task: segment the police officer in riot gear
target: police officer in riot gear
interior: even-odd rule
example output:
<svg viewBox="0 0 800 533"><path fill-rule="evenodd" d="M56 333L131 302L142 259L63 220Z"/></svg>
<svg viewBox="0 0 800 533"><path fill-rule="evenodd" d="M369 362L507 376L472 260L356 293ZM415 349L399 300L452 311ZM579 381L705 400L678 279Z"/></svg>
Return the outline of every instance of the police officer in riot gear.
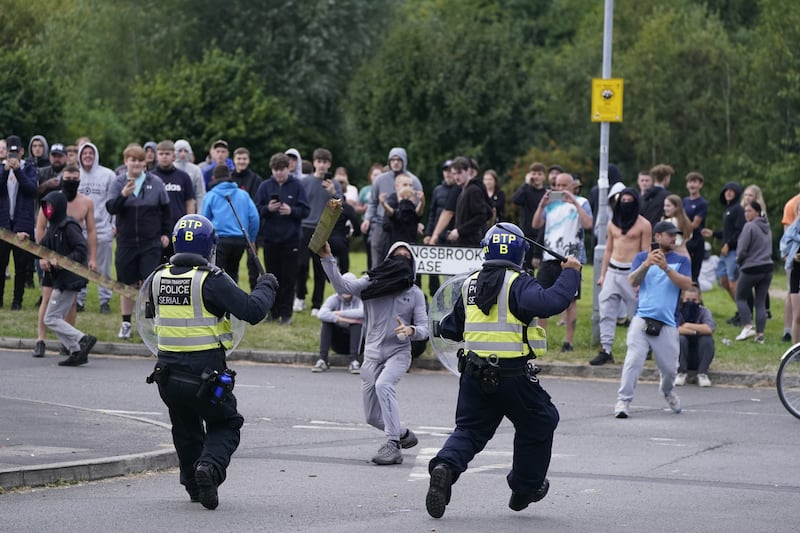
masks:
<svg viewBox="0 0 800 533"><path fill-rule="evenodd" d="M580 285L580 262L571 255L562 265L562 272L554 285L545 291L535 278L520 270L529 246L521 229L511 223L492 226L482 240L484 262L481 270L467 277L452 312L443 318L434 334L465 343L463 351L459 353L460 386L456 412L456 428L443 447L429 463L430 484L426 499L427 512L434 518L441 518L450 499L452 487L473 457L483 449L505 416L515 425L513 464L507 480L512 493L508 506L517 512L543 498L550 487L546 475L550 463L553 434L559 420L558 411L537 379L538 369L532 361L547 349L544 329L536 325L536 317L544 318L560 313L570 304Z"/></svg>
<svg viewBox="0 0 800 533"><path fill-rule="evenodd" d="M185 215L176 223L171 237L175 252L168 264L161 266L151 275L149 308L158 342L158 363L148 382L157 382L160 396L169 409L173 440L180 462L180 483L184 485L192 501L198 501L209 510L218 506L217 487L224 481L231 456L238 446L244 418L237 412L236 398L232 393L235 373L226 367L226 351L232 348L233 338L229 315L253 324L261 322L273 304L278 283L272 274L262 275L250 295L241 290L231 278L211 262L217 241L216 233L209 219L199 215Z"/></svg>

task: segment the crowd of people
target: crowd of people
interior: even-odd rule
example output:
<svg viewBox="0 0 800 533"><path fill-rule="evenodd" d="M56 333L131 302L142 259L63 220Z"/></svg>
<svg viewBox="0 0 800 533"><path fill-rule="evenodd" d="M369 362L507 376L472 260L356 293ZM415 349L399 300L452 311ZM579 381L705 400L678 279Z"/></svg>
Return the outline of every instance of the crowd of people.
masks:
<svg viewBox="0 0 800 533"><path fill-rule="evenodd" d="M270 157L269 177L263 178L250 167L250 151L244 147L231 148L223 138L210 142L207 155L197 157L186 139L130 144L122 154L123 164L113 170L101 165L97 147L85 136L68 147L36 134L25 147L16 135L0 141L0 158L3 162L0 223L9 230L41 241L48 225L37 207L47 194L60 189L67 197L67 214L79 222L87 242L86 265L110 277L113 242L116 238L116 279L135 286L173 254L169 236L175 222L186 214L199 213L213 222L220 240L214 261L238 283L241 258L246 256L249 285L253 288L259 273L248 246L260 251L267 270L277 276L281 286L266 320L290 327L293 313L307 311L315 317L321 312L327 278L319 257L308 252L308 243L330 198L341 198L345 208L328 241L341 273L348 272L351 237L362 234L367 248L367 270L382 262L393 242L478 247L484 231L494 223L506 221L512 210L524 235L563 256L574 255L582 263L587 262L586 235L596 229L599 187L582 197L580 177L564 171L560 165L530 164L523 183L506 202L499 175L492 169L481 170L477 160L461 156L443 162L441 180L427 198L420 180L409 167L409 156L403 147L390 148L386 164L376 163L369 169L366 186L355 188L345 167L333 167L333 153L318 147L307 161L294 147ZM628 325L635 314L639 294L627 280L635 254L649 250L655 224L667 220L678 229L673 252L689 258L692 282L699 284L708 241L717 239L720 250L715 278L728 293L736 310L728 322L742 328L736 339L764 342L764 323L771 314L768 290L771 280L772 244L763 196L758 186L727 183L718 196L725 210L718 226L707 221L708 202L702 195L704 177L696 171L685 176L685 197L669 190L674 169L664 163L639 173L629 188L615 164L608 168L609 184L607 242L598 278L601 350L589 361L593 366L614 362L612 351L617 325ZM21 309L23 291L45 272L26 251L0 242L0 265L7 273L10 255L16 263L11 310ZM787 202L782 221L786 229L780 250L786 267L790 295L797 295L800 274L792 276L800 238L795 221L798 201L796 197ZM524 264L548 288L560 272L560 262L537 246L528 250ZM800 296L789 296L785 308L784 341L800 340L800 328L792 317L800 314ZM581 297L580 289L559 323L566 325L561 352L572 351L577 323L576 301ZM133 299L121 297L119 339L132 337ZM44 352L46 298L42 300L37 338L36 356ZM75 307L65 315L71 324L86 305L85 286L77 291ZM111 290L98 286L100 313L110 313ZM439 276L429 275L429 294L439 289ZM68 164L78 167L78 179L63 173ZM705 372L700 372L700 383L710 383Z"/></svg>

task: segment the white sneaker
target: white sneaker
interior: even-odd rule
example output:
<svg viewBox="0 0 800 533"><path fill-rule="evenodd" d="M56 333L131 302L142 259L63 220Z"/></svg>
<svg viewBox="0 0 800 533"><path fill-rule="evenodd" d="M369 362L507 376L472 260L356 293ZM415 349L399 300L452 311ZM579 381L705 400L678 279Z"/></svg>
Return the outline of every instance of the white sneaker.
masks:
<svg viewBox="0 0 800 533"><path fill-rule="evenodd" d="M618 400L615 405L614 412L615 417L622 419L628 417L628 412L630 401Z"/></svg>
<svg viewBox="0 0 800 533"><path fill-rule="evenodd" d="M669 393L671 394L665 396L665 400L672 411L677 414L681 412L681 408L680 401L677 395L673 392Z"/></svg>
<svg viewBox="0 0 800 533"><path fill-rule="evenodd" d="M355 361L350 362L348 369L351 374L360 374L361 370L360 371L361 367L360 364L357 360L353 360Z"/></svg>
<svg viewBox="0 0 800 533"><path fill-rule="evenodd" d="M126 339L126 340L131 338L132 327L131 322L123 321L119 330L118 335L118 339Z"/></svg>
<svg viewBox="0 0 800 533"><path fill-rule="evenodd" d="M319 313L319 309L317 308L313 308L310 313L312 317L317 317Z"/></svg>
<svg viewBox="0 0 800 533"><path fill-rule="evenodd" d="M293 307L293 311L298 312L305 310L305 301L298 298L294 299Z"/></svg>
<svg viewBox="0 0 800 533"><path fill-rule="evenodd" d="M712 385L711 381L707 375L708 374L704 374L700 373L702 374L697 374L697 378L698 384L701 387L709 387Z"/></svg>
<svg viewBox="0 0 800 533"><path fill-rule="evenodd" d="M686 382L687 374L685 373L678 373L676 376L674 383L675 386L684 386Z"/></svg>
<svg viewBox="0 0 800 533"><path fill-rule="evenodd" d="M312 367L311 371L314 373L318 373L327 371L329 369L329 365L324 360L320 359L319 358L313 367Z"/></svg>
<svg viewBox="0 0 800 533"><path fill-rule="evenodd" d="M756 336L755 328L751 325L747 326L744 326L739 335L735 336L735 340L745 340L752 337Z"/></svg>

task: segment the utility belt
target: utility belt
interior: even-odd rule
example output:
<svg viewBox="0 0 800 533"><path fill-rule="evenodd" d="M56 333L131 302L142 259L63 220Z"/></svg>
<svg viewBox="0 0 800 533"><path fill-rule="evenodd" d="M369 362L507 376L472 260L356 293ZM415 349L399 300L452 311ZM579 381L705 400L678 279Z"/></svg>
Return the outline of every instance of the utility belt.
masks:
<svg viewBox="0 0 800 533"><path fill-rule="evenodd" d="M146 379L146 383L150 384L155 383L164 388L170 381L198 386L196 396L199 400L207 399L213 404L219 403L225 395L230 393L234 390L236 372L226 368L222 374L209 368L204 369L201 375L185 372L167 364L157 363L153 371Z"/></svg>
<svg viewBox="0 0 800 533"><path fill-rule="evenodd" d="M528 380L534 383L538 382L538 374L541 370L534 362L535 357L520 357L509 359L501 359L493 354L487 357L481 357L471 350L465 351L461 348L458 352L458 366L459 372L468 377L475 377L479 382L480 389L483 394L494 394L498 390L501 378L521 376L526 376Z"/></svg>

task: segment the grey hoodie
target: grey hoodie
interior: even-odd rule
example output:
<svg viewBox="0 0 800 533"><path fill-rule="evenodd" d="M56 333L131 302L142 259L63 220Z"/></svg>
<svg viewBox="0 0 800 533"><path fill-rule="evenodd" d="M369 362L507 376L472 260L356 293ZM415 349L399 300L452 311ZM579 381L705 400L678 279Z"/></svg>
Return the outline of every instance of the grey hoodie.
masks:
<svg viewBox="0 0 800 533"><path fill-rule="evenodd" d="M379 200L381 194L386 192L387 196L396 191L394 185L396 174L390 170L377 177L370 190L370 197L367 210L364 218L372 224L383 224L385 216L385 211ZM413 188L416 192L423 190L419 179L407 169L408 161L406 150L401 147L395 147L390 150L387 161L395 157L399 157L403 162L403 167L401 172L411 176Z"/></svg>
<svg viewBox="0 0 800 533"><path fill-rule="evenodd" d="M175 148L176 158L174 163L175 167L187 173L190 177L194 188L196 205L196 213L201 213L203 200L206 193L206 187L200 167L188 160L181 160L177 158L177 153L180 148L186 149L189 154L194 154L188 140L180 139L175 142Z"/></svg>
<svg viewBox="0 0 800 533"><path fill-rule="evenodd" d="M116 177L115 173L110 169L100 165L99 153L95 145L90 142L80 146L78 153L80 172L80 187L79 192L91 198L94 203L94 212L98 242L113 242L113 220L106 208L107 201L111 199L111 186ZM80 161L80 156L85 146L93 150L95 154L94 163L90 169L85 169Z"/></svg>
<svg viewBox="0 0 800 533"><path fill-rule="evenodd" d="M756 267L773 264L772 257L772 240L770 227L765 217L758 216L745 224L738 238L736 251L737 255L736 260L742 270L752 267Z"/></svg>
<svg viewBox="0 0 800 533"><path fill-rule="evenodd" d="M425 340L429 335L428 321L424 295L416 284L411 287L395 295L382 296L364 301L364 325L362 333L366 338L363 358L381 363L396 355L404 356L411 360L411 341ZM339 272L335 258L331 255L322 259L322 265L336 293L346 293L358 298L369 283L369 277L365 275L355 280L345 280ZM415 330L413 335L402 341L398 339L393 330L398 326L397 320L398 316L407 325L413 325ZM410 245L399 240L392 245L387 254L387 259L399 247L404 247L411 251ZM416 259L412 253L414 263L414 272L416 275Z"/></svg>

